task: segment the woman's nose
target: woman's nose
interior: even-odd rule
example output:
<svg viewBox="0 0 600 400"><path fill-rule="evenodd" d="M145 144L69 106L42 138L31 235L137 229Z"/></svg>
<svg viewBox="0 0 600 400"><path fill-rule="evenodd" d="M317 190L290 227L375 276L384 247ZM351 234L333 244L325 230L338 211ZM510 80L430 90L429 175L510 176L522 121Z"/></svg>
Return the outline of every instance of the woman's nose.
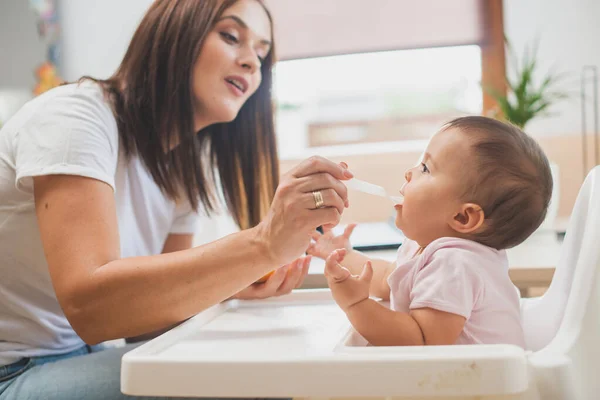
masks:
<svg viewBox="0 0 600 400"><path fill-rule="evenodd" d="M249 70L251 74L260 69L261 63L258 57L254 51L249 49L244 51L239 57L239 62L242 67Z"/></svg>

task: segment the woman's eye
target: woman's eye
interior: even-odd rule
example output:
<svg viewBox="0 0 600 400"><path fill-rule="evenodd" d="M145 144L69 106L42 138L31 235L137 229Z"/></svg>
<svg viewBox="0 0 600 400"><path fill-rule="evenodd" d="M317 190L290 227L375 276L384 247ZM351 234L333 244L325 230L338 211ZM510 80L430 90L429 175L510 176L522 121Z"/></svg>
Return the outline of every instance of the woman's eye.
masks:
<svg viewBox="0 0 600 400"><path fill-rule="evenodd" d="M234 36L226 32L221 32L221 36L226 40L233 43L238 43L238 39Z"/></svg>

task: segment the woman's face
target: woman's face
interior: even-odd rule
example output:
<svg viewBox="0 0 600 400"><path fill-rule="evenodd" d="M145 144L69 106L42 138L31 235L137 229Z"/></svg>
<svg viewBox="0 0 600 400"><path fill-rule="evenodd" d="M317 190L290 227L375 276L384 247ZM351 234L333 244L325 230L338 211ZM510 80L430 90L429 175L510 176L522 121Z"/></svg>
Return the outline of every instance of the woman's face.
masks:
<svg viewBox="0 0 600 400"><path fill-rule="evenodd" d="M261 82L261 63L269 54L272 37L270 20L262 5L256 0L239 0L224 12L208 35L193 68L192 84L195 127L199 130L211 124L232 121L248 98L255 93Z"/></svg>

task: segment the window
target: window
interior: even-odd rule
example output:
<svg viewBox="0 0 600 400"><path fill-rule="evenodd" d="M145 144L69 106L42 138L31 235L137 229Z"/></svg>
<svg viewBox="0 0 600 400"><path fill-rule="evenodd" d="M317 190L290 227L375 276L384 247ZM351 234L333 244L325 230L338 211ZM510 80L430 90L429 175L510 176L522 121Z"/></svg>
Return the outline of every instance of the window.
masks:
<svg viewBox="0 0 600 400"><path fill-rule="evenodd" d="M481 64L482 57L480 47L476 45L458 46L377 52L281 61L276 64L274 75L274 95L277 106L276 119L280 155L283 159L302 158L309 153L314 154L328 146L368 145L375 149L383 149L393 142L412 140L426 140L444 122L461 115L482 113Z"/></svg>

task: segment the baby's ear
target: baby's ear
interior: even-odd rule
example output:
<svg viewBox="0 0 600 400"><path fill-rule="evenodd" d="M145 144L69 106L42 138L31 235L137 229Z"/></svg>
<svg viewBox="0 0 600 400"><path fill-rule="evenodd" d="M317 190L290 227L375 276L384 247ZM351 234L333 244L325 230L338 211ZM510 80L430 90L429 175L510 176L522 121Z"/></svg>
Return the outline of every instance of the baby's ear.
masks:
<svg viewBox="0 0 600 400"><path fill-rule="evenodd" d="M472 233L481 227L484 221L485 217L483 209L479 205L472 203L466 203L461 205L460 209L453 217L449 224L457 232L464 234Z"/></svg>

